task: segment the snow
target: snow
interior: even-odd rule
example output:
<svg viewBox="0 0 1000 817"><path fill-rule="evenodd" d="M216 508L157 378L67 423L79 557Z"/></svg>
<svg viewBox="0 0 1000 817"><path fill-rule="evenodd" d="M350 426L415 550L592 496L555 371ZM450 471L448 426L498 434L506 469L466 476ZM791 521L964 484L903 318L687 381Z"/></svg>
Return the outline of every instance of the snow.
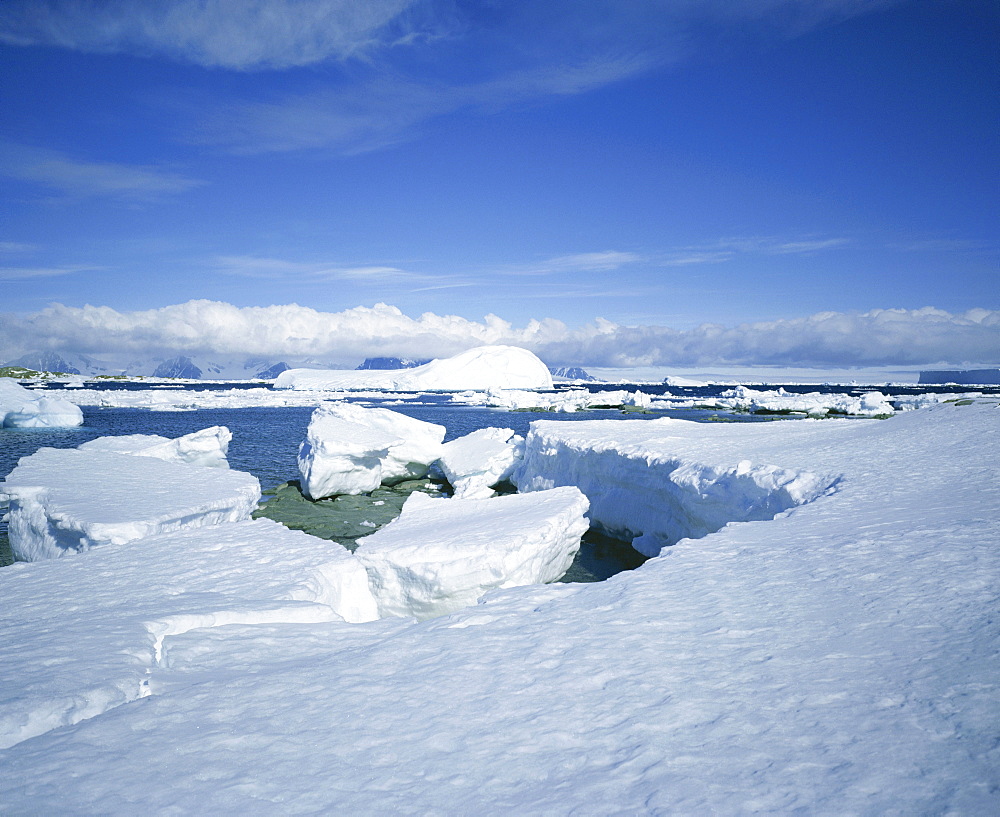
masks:
<svg viewBox="0 0 1000 817"><path fill-rule="evenodd" d="M275 389L314 390L345 389L382 389L406 391L457 391L473 389L551 389L553 385L551 374L543 362L528 350L510 346L480 346L449 358L435 360L421 366L399 370L337 370L289 369L279 375L274 383Z"/></svg>
<svg viewBox="0 0 1000 817"><path fill-rule="evenodd" d="M35 395L9 378L0 378L0 428L30 428L73 427L83 425L83 413L78 406L64 399L52 397Z"/></svg>
<svg viewBox="0 0 1000 817"><path fill-rule="evenodd" d="M355 555L368 571L370 584L381 616L412 616L421 619L442 615L475 604L488 590L554 581L565 575L589 526L585 517L588 501L577 488L568 487L532 494L517 494L488 499L433 499L418 491L409 497L397 519L370 536L361 539Z"/></svg>
<svg viewBox="0 0 1000 817"><path fill-rule="evenodd" d="M240 472L165 461L149 456L136 456L109 451L43 448L22 460L0 485L0 501L9 502L9 540L16 559L27 561L54 558L104 545L131 541L163 532L249 518L262 494L256 477Z"/></svg>
<svg viewBox="0 0 1000 817"><path fill-rule="evenodd" d="M524 439L507 428L483 428L444 444L441 449L438 466L454 490L454 498L487 498L493 496L492 486L509 478L521 457Z"/></svg>
<svg viewBox="0 0 1000 817"><path fill-rule="evenodd" d="M429 465L437 459L446 429L442 426L412 418L387 409L369 408L349 403L325 403L314 411L308 427L306 439L300 447L298 462L303 492L313 500L338 494L356 494L371 491L382 483L426 476Z"/></svg>
<svg viewBox="0 0 1000 817"><path fill-rule="evenodd" d="M364 570L345 549L264 519L167 533L96 550L79 559L60 560L35 565L17 564L0 572L3 602L0 614L5 646L0 668L0 747L10 746L63 725L75 723L149 694L165 640L194 629L203 630L236 623L315 622L336 620L365 621L377 617Z"/></svg>
<svg viewBox="0 0 1000 817"><path fill-rule="evenodd" d="M545 490L562 485L576 485L591 501L591 520L607 533L633 541L633 546L646 556L657 556L663 547L685 538L700 538L731 523L771 519L779 513L817 498L836 485L841 476L835 471L790 466L800 460L788 453L800 445L817 445L847 433L842 424L790 423L778 431L769 424L697 424L665 418L649 421L621 421L609 427L606 421L559 422L542 420L532 424L514 480L520 491ZM780 449L772 446L780 438Z"/></svg>
<svg viewBox="0 0 1000 817"><path fill-rule="evenodd" d="M101 437L80 445L78 450L112 452L157 458L170 462L185 463L207 467L228 468L227 454L232 435L228 428L215 426L174 439L158 436L141 434Z"/></svg>
<svg viewBox="0 0 1000 817"><path fill-rule="evenodd" d="M411 814L994 814L1000 812L997 729L1000 718L1000 621L996 615L1000 569L1000 413L996 398L907 411L885 421L834 420L722 425L609 420L535 425L560 450L577 449L581 473L596 474L604 457L617 466L607 476L639 468L639 450L653 458L633 506L641 518L645 492L657 490L657 463L671 459L734 472L764 468L837 477L834 489L765 520L728 524L699 539L684 538L636 570L596 584L557 584L494 590L477 606L421 622L396 619L349 625L310 597L255 586L277 572L259 559L283 559L288 548L281 537L232 561L223 548L209 557L211 533L250 522L172 534L151 550L152 539L94 550L80 557L0 569L4 646L0 656L3 701L34 695L35 736L0 752L0 809L14 813ZM216 602L235 571L248 588L233 604ZM168 543L175 536L203 536L204 558ZM134 622L161 621L176 613L177 627L151 631ZM157 600L130 614L146 593ZM473 509L478 500L440 502ZM84 720L64 712L89 706Z"/></svg>

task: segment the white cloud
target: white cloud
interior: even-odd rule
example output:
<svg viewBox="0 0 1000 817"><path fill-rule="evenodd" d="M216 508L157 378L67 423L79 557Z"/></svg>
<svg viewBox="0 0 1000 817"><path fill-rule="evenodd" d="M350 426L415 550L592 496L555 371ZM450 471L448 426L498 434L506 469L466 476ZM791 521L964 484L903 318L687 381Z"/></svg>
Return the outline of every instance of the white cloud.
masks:
<svg viewBox="0 0 1000 817"><path fill-rule="evenodd" d="M328 262L301 262L257 256L218 256L212 265L226 274L255 278L274 279L318 280L354 280L365 281L423 279L424 277L396 267L381 265L346 265Z"/></svg>
<svg viewBox="0 0 1000 817"><path fill-rule="evenodd" d="M200 181L153 165L131 165L119 163L80 161L58 152L0 141L0 174L45 185L73 198L97 196L109 196L138 201L154 199L164 195L181 193L204 184Z"/></svg>
<svg viewBox="0 0 1000 817"><path fill-rule="evenodd" d="M536 263L507 268L505 272L514 275L548 275L560 273L589 272L602 272L613 271L627 265L642 262L645 258L635 253L609 250L600 252L589 252L553 257Z"/></svg>
<svg viewBox="0 0 1000 817"><path fill-rule="evenodd" d="M38 249L36 245L6 241L0 241L0 253L17 254L26 254L35 252Z"/></svg>
<svg viewBox="0 0 1000 817"><path fill-rule="evenodd" d="M242 70L267 68L278 69L361 55L380 45L388 45L401 36L412 39L421 33L412 20L402 33L390 25L406 10L418 4L416 0L163 0L156 2L118 0L6 0L0 7L0 40L14 45L52 45L86 52L158 55L205 66Z"/></svg>
<svg viewBox="0 0 1000 817"><path fill-rule="evenodd" d="M684 332L661 326L620 326L601 319L575 330L553 319L534 320L519 328L492 314L480 321L428 312L415 319L386 304L327 313L296 305L242 308L212 301L193 301L149 311L122 313L107 307L68 307L58 304L28 316L0 315L0 362L41 348L96 355L204 354L347 360L382 354L428 357L448 355L476 345L506 343L530 348L551 364L607 366L769 365L830 367L1000 363L1000 311L977 309L959 315L931 308L915 310L885 309L859 314L828 312L801 318L727 326L707 324Z"/></svg>
<svg viewBox="0 0 1000 817"><path fill-rule="evenodd" d="M68 275L84 271L91 271L101 268L89 266L62 266L58 267L0 267L0 281L14 281L27 280L36 278L55 277Z"/></svg>

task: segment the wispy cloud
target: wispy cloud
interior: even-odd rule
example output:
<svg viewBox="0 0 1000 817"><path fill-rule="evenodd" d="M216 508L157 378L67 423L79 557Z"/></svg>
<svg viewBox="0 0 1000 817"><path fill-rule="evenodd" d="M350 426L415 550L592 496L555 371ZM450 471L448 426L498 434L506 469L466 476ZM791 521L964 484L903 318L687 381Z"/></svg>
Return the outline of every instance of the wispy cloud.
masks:
<svg viewBox="0 0 1000 817"><path fill-rule="evenodd" d="M383 281L418 280L421 276L393 266L377 265L364 266L348 265L326 262L300 262L282 259L254 256L220 256L212 260L211 265L225 274L254 278L272 279L326 280Z"/></svg>
<svg viewBox="0 0 1000 817"><path fill-rule="evenodd" d="M59 152L0 141L0 175L41 184L71 198L85 198L99 196L117 197L134 201L148 201L162 196L183 193L205 183L158 166L85 161L72 158Z"/></svg>
<svg viewBox="0 0 1000 817"><path fill-rule="evenodd" d="M6 0L0 7L0 41L18 45L52 45L86 52L158 55L205 66L240 70L279 69L365 55L380 46L388 46L402 38L415 39L428 20L409 18L403 27L393 25L405 11L419 4L416 0L222 0L167 0L163 2L136 2L128 0Z"/></svg>
<svg viewBox="0 0 1000 817"><path fill-rule="evenodd" d="M655 262L662 266L689 266L705 264L717 264L729 262L741 256L764 255L805 255L843 248L852 244L851 239L844 237L808 237L788 238L766 237L727 237L707 245L682 247L666 252Z"/></svg>
<svg viewBox="0 0 1000 817"><path fill-rule="evenodd" d="M64 276L86 271L91 271L101 269L101 267L91 266L59 266L57 267L0 267L0 281L20 281L34 279Z"/></svg>
<svg viewBox="0 0 1000 817"><path fill-rule="evenodd" d="M0 253L15 254L30 254L38 249L36 245L16 242L4 241L0 241Z"/></svg>
<svg viewBox="0 0 1000 817"><path fill-rule="evenodd" d="M525 276L539 276L568 273L591 272L605 272L619 269L624 266L644 261L644 257L635 253L609 250L600 252L587 252L554 257L537 262L507 268L503 271L510 275Z"/></svg>

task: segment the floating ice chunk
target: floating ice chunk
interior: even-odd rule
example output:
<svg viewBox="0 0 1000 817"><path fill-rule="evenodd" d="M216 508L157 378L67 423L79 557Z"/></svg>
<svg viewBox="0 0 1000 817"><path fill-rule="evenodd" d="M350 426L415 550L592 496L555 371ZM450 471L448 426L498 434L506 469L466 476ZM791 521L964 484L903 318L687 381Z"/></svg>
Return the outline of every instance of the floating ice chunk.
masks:
<svg viewBox="0 0 1000 817"><path fill-rule="evenodd" d="M399 370L333 370L289 369L279 374L274 385L276 389L315 390L350 388L371 388L410 391L455 391L471 389L551 389L553 385L551 374L545 364L528 350L509 346L483 346L468 350L450 358L439 359L415 368Z"/></svg>
<svg viewBox="0 0 1000 817"><path fill-rule="evenodd" d="M554 581L562 576L570 566L589 524L584 516L589 506L586 498L578 489L570 487L530 494L518 494L479 500L432 499L418 492L411 495L397 519L371 536L361 539L355 555L368 570L369 582L382 616L413 616L423 619L451 612L475 603L487 590Z"/></svg>
<svg viewBox="0 0 1000 817"><path fill-rule="evenodd" d="M446 429L442 426L415 419L387 409L369 408L347 403L324 403L313 412L307 432L307 437L300 447L298 462L304 494L314 499L340 494L356 494L374 490L381 483L425 476L429 465L437 459Z"/></svg>
<svg viewBox="0 0 1000 817"><path fill-rule="evenodd" d="M801 394L788 393L783 388L769 391L753 390L742 385L724 392L710 402L720 407L753 412L801 412L816 416L831 414L874 417L893 414L893 407L885 395L876 391L866 393L860 396L853 396L845 394L827 394L816 392Z"/></svg>
<svg viewBox="0 0 1000 817"><path fill-rule="evenodd" d="M113 452L156 458L171 462L184 463L207 467L228 468L227 454L232 435L228 428L221 426L213 426L172 440L158 435L144 435L140 434L102 437L80 445L79 450Z"/></svg>
<svg viewBox="0 0 1000 817"><path fill-rule="evenodd" d="M632 406L644 408L652 405L652 396L638 390L631 392L623 390L592 392L586 389L574 389L548 393L511 389L500 389L494 388L484 392L468 391L452 396L453 402L475 405L483 405L511 409L535 409L544 411L567 412L586 410L593 407Z"/></svg>
<svg viewBox="0 0 1000 817"><path fill-rule="evenodd" d="M278 622L371 621L378 615L363 567L345 549L266 519L175 532L93 551L86 559L69 559L35 565L16 565L0 572L0 630L4 635L4 661L0 663L0 748L64 725L85 719L150 693L144 681L160 665L165 641L192 630L228 625Z"/></svg>
<svg viewBox="0 0 1000 817"><path fill-rule="evenodd" d="M28 561L51 558L105 544L125 542L168 531L248 519L261 496L258 479L246 473L167 462L155 458L100 451L43 448L23 459L0 486L0 499L9 502L9 540L16 559Z"/></svg>
<svg viewBox="0 0 1000 817"><path fill-rule="evenodd" d="M510 477L522 454L524 439L508 428L484 428L446 443L442 446L439 466L454 490L454 499L487 498L493 496L492 486Z"/></svg>
<svg viewBox="0 0 1000 817"><path fill-rule="evenodd" d="M24 388L10 378L0 378L0 427L15 428L74 427L83 425L83 416L79 406L60 398L45 396L39 396Z"/></svg>

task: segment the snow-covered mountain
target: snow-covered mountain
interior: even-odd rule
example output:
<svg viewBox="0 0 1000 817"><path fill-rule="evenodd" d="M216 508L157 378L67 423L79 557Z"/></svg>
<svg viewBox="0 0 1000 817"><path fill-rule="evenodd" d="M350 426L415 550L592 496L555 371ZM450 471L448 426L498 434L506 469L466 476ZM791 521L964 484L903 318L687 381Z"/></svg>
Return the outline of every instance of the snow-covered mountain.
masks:
<svg viewBox="0 0 1000 817"><path fill-rule="evenodd" d="M292 365L305 368L326 367L337 364L312 359L289 361L266 358L217 357L177 355L165 357L131 359L123 357L117 359L107 358L100 359L86 355L64 352L34 352L0 365L21 366L35 371L54 372L87 377L125 375L217 380L272 379Z"/></svg>

